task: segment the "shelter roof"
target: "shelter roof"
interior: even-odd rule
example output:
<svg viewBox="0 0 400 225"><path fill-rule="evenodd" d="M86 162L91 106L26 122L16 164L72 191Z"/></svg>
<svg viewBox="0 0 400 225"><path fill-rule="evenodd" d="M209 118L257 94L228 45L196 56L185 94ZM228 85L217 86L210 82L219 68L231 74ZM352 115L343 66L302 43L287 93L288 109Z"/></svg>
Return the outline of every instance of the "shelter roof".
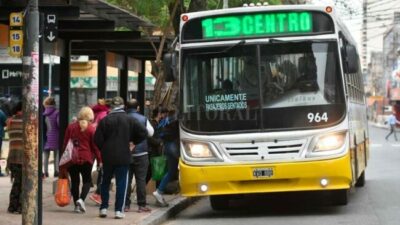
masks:
<svg viewBox="0 0 400 225"><path fill-rule="evenodd" d="M58 19L58 38L71 41L71 54L89 55L94 57L102 51L109 51L135 58L142 59L155 59L156 55L155 48L158 49L161 41L159 37L148 37L141 32L142 28L147 29L155 26L153 24L133 13L110 4L103 0L39 0L39 9L41 13L48 14L56 14ZM9 24L9 14L12 12L24 11L29 1L30 0L0 0L0 23ZM115 31L119 27L125 27L131 31ZM167 44L165 44L164 49L166 48Z"/></svg>

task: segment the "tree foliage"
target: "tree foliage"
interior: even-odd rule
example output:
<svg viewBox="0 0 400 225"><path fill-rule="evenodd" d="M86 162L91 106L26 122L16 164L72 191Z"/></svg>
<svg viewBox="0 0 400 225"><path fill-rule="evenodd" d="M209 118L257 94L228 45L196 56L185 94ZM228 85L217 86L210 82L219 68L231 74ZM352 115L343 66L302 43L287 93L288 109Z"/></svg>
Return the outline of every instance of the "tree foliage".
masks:
<svg viewBox="0 0 400 225"><path fill-rule="evenodd" d="M171 10L171 7L176 0L108 0L109 3L113 4L125 9L138 15L148 20L157 26L160 27L168 26L168 22ZM187 12L198 11L206 9L221 9L223 6L223 0L180 0L181 2L179 12ZM246 3L250 3L267 2L272 5L281 4L281 0L229 0L229 7L239 7Z"/></svg>
<svg viewBox="0 0 400 225"><path fill-rule="evenodd" d="M108 0L108 2L114 5L118 6L144 18L148 20L157 26L165 26L167 22L169 17L168 4L173 1L167 0Z"/></svg>

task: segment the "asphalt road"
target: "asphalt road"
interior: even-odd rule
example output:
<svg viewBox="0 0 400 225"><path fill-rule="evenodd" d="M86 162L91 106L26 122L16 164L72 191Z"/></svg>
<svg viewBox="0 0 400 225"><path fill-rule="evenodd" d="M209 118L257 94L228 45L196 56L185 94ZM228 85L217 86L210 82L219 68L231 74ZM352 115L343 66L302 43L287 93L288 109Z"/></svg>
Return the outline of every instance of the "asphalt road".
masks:
<svg viewBox="0 0 400 225"><path fill-rule="evenodd" d="M261 195L248 197L235 201L233 209L228 211L216 212L211 209L208 198L202 199L192 206L191 206L163 225L262 225L266 224L271 225L384 225L400 225L400 131L398 134L399 142L395 142L393 135L388 142L384 138L388 131L384 129L370 126L371 147L369 164L366 173L366 185L361 188L355 188L350 191L348 205L344 206L334 206L323 200L324 196L307 193L293 195L289 194L281 195Z"/></svg>

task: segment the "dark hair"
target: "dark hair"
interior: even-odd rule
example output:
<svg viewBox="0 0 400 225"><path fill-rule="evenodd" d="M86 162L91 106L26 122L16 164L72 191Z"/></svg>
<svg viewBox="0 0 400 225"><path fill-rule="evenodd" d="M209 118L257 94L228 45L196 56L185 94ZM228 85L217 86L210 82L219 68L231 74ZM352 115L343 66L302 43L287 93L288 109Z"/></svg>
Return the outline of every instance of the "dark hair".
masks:
<svg viewBox="0 0 400 225"><path fill-rule="evenodd" d="M163 113L168 113L168 109L164 107L161 107L161 108L160 112Z"/></svg>
<svg viewBox="0 0 400 225"><path fill-rule="evenodd" d="M152 116L153 118L157 116L158 115L160 111L159 112L159 108L156 108L152 110Z"/></svg>
<svg viewBox="0 0 400 225"><path fill-rule="evenodd" d="M132 99L128 101L127 104L127 109L137 109L139 107L139 103L136 99Z"/></svg>

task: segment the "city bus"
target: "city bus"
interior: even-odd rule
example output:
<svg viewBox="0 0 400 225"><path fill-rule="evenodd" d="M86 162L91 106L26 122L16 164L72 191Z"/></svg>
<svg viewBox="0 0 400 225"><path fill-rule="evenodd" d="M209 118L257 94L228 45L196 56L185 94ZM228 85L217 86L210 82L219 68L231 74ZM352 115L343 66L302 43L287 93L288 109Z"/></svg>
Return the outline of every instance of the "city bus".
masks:
<svg viewBox="0 0 400 225"><path fill-rule="evenodd" d="M303 5L282 5L243 7L181 14L179 41L174 53L169 54L165 59L167 76L179 79L180 91L180 138L181 156L179 164L179 176L182 196L209 196L212 209L217 210L226 209L233 198L247 194L308 191L323 192L333 204L347 205L349 188L364 186L366 168L369 155L369 142L366 103L359 57L354 39L333 8L329 6Z"/></svg>

